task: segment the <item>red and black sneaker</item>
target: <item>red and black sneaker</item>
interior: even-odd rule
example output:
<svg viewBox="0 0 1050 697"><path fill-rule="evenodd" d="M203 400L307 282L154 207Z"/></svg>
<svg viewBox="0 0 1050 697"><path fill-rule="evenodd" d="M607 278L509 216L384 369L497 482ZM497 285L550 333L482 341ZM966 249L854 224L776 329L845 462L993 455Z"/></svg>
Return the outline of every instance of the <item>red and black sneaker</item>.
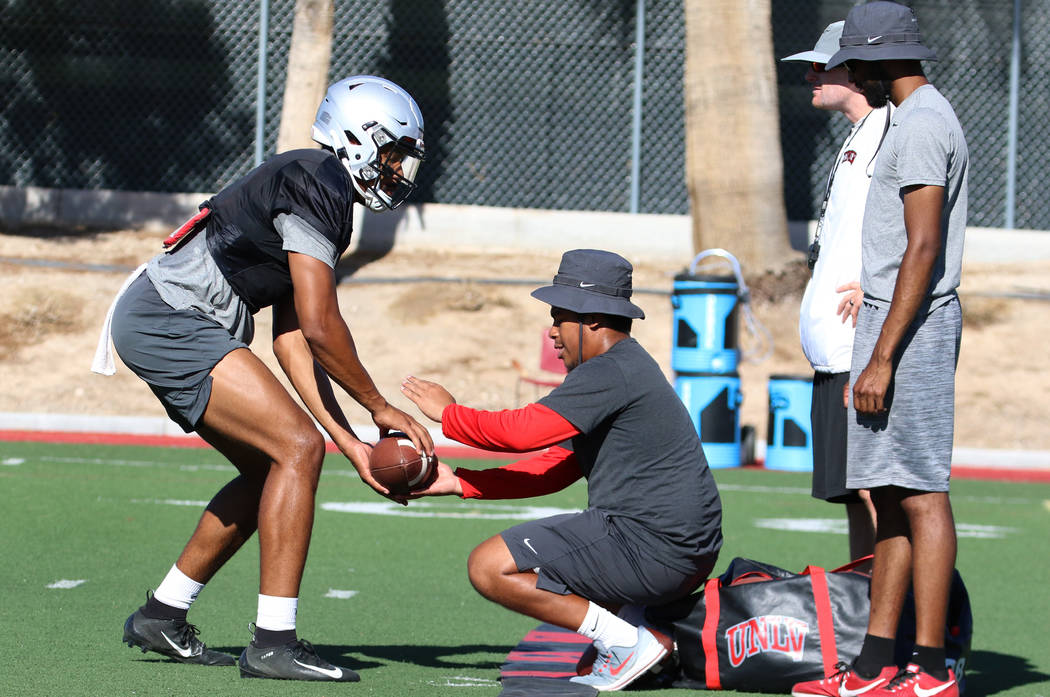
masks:
<svg viewBox="0 0 1050 697"><path fill-rule="evenodd" d="M900 671L888 684L869 694L872 697L959 697L959 689L953 672L949 669L947 679L943 680L936 678L922 670L918 665L910 664L904 669Z"/></svg>
<svg viewBox="0 0 1050 697"><path fill-rule="evenodd" d="M862 678L856 673L851 665L839 662L836 666L836 672L822 679L798 683L793 686L792 691L793 697L859 697L887 684L897 673L897 668L893 666L885 667L876 677L869 679Z"/></svg>

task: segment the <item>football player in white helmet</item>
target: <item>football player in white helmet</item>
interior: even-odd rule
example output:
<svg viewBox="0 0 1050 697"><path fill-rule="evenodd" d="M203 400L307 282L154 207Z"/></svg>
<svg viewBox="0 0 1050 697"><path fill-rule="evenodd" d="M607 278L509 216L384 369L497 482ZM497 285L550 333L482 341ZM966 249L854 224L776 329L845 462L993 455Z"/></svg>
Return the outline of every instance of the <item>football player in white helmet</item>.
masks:
<svg viewBox="0 0 1050 697"><path fill-rule="evenodd" d="M337 682L357 682L356 671L330 663L299 637L297 618L300 587L312 530L316 490L326 450L319 424L368 485L384 496L391 492L375 480L368 467L372 445L358 438L333 393L336 385L368 412L383 436L391 430L406 433L420 453L433 454L433 441L424 425L386 400L363 364L339 306L335 268L352 238L354 203L379 211L396 208L412 191L423 152L421 113L413 99L399 86L377 77L359 76L333 84L318 112L312 135L325 149L309 147L278 153L202 202L199 212L165 241L165 249L132 275L116 300L102 333L99 371L111 373L108 338L128 367L152 387L172 419L188 432L194 431L229 459L238 474L211 499L182 553L152 594L124 623L124 643L183 662L205 665L238 665L242 677ZM258 606L252 638L239 657L206 647L186 617L202 588L253 535L260 547ZM272 307L273 353L299 400L295 400L251 348L256 312Z"/></svg>
<svg viewBox="0 0 1050 697"><path fill-rule="evenodd" d="M383 211L398 207L416 187L415 177L424 158L423 121L418 105L405 90L389 80L373 76L360 75L344 79L330 86L318 110L312 133L312 139L334 152L351 175L354 187L371 211Z"/></svg>

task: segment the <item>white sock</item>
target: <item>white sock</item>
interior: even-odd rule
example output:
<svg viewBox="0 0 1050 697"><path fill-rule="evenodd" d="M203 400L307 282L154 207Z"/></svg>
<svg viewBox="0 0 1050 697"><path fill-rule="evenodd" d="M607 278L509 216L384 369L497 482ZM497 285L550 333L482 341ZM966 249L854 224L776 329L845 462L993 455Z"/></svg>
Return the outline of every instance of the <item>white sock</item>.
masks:
<svg viewBox="0 0 1050 697"><path fill-rule="evenodd" d="M272 631L283 631L296 629L296 621L298 597L282 597L259 594L256 627Z"/></svg>
<svg viewBox="0 0 1050 697"><path fill-rule="evenodd" d="M600 641L604 647L623 646L634 646L638 640L637 628L605 609L590 601L586 616L581 627L576 631L586 637L595 641Z"/></svg>
<svg viewBox="0 0 1050 697"><path fill-rule="evenodd" d="M190 578L180 571L177 566L173 565L161 584L154 592L154 597L159 601L167 605L180 609L188 610L205 585Z"/></svg>

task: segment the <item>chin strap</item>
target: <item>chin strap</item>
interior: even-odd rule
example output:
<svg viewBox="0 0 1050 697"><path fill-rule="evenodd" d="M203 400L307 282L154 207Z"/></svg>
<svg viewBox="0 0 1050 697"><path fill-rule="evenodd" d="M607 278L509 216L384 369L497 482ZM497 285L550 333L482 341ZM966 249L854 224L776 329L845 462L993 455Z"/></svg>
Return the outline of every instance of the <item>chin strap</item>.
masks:
<svg viewBox="0 0 1050 697"><path fill-rule="evenodd" d="M579 354L579 364L582 364L584 362L583 351L583 327L582 316L578 325L579 331L579 342L578 346Z"/></svg>

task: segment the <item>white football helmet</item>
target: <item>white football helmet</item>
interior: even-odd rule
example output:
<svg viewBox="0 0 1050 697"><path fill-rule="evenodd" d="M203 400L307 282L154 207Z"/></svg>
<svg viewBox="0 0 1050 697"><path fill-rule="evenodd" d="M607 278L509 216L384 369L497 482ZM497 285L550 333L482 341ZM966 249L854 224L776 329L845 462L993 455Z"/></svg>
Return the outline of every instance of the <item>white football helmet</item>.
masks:
<svg viewBox="0 0 1050 697"><path fill-rule="evenodd" d="M370 210L381 211L397 208L416 187L414 180L424 156L423 121L418 105L406 91L394 83L380 77L361 75L344 79L330 86L318 110L312 132L312 140L331 148L349 172L354 186Z"/></svg>

